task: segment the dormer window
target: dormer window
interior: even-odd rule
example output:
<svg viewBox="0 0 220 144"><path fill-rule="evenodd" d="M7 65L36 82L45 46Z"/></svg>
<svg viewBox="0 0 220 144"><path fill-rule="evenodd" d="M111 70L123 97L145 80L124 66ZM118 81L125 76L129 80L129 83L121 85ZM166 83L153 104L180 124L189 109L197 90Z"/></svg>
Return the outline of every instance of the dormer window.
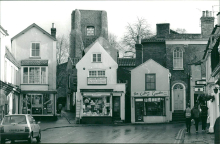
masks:
<svg viewBox="0 0 220 144"><path fill-rule="evenodd" d="M92 61L93 62L101 62L101 54L99 53L95 54L93 54Z"/></svg>
<svg viewBox="0 0 220 144"><path fill-rule="evenodd" d="M87 36L94 36L95 34L95 27L93 26L87 26L86 33Z"/></svg>

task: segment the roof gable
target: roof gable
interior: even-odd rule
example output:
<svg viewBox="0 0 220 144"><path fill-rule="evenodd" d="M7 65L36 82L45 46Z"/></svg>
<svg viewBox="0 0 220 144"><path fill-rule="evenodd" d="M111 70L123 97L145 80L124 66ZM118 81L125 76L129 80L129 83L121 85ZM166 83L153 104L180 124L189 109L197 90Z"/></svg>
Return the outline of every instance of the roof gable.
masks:
<svg viewBox="0 0 220 144"><path fill-rule="evenodd" d="M47 35L47 36L55 41L57 41L55 40L57 39L52 36L46 31L37 25L38 24L33 23L33 24L29 26L25 29L13 37L11 38L11 42L12 41L18 37L22 35L26 32L30 30L30 29L34 27L41 31L43 34Z"/></svg>
<svg viewBox="0 0 220 144"><path fill-rule="evenodd" d="M85 59L89 59L89 60L91 59L87 57L90 57L93 52L100 52L102 53L104 58L110 60L108 59L112 60L112 62L108 61L108 63L114 63L116 66L117 64L115 61L110 55L102 46L98 41L94 43L93 44L87 52L82 58L76 65L76 67L80 66L81 64L82 66L85 61Z"/></svg>
<svg viewBox="0 0 220 144"><path fill-rule="evenodd" d="M7 34L7 29L6 31L0 24L0 31L1 29L4 35L9 36L8 32Z"/></svg>
<svg viewBox="0 0 220 144"><path fill-rule="evenodd" d="M170 70L166 68L161 65L152 59L150 59L148 60L135 68L130 71L132 71L144 66L145 65L148 63L154 63L154 64L159 66L165 69L166 70Z"/></svg>

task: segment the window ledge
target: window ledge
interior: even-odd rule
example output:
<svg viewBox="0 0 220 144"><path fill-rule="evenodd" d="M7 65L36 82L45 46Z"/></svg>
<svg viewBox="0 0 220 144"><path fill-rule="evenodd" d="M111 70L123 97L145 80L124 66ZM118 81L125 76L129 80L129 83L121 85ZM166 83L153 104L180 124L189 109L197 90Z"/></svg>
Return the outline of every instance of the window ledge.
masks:
<svg viewBox="0 0 220 144"><path fill-rule="evenodd" d="M101 62L91 62L94 63L103 63Z"/></svg>
<svg viewBox="0 0 220 144"><path fill-rule="evenodd" d="M20 84L23 85L50 85L48 84L30 84L32 83L28 84L24 83L26 84Z"/></svg>
<svg viewBox="0 0 220 144"><path fill-rule="evenodd" d="M41 57L39 56L33 56L29 57L29 59L41 59Z"/></svg>
<svg viewBox="0 0 220 144"><path fill-rule="evenodd" d="M173 68L173 70L184 70L184 68Z"/></svg>

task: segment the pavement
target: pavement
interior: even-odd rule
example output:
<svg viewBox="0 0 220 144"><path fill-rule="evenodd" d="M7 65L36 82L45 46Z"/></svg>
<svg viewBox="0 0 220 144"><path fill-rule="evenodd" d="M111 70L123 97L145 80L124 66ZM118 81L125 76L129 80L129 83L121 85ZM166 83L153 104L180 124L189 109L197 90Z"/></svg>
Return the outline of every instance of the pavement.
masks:
<svg viewBox="0 0 220 144"><path fill-rule="evenodd" d="M206 131L202 132L201 128L202 126L200 123L198 133L196 133L195 127L193 124L191 127L191 133L186 133L186 128L185 131L183 134L184 140L182 141L186 144L194 143L195 144L199 144L197 143L202 144L200 143L205 144L214 144L214 133L211 134Z"/></svg>
<svg viewBox="0 0 220 144"><path fill-rule="evenodd" d="M63 127L72 127L77 126L79 125L75 123L75 114L71 112L67 111L62 111L61 114L60 113L57 117L57 120L42 120L40 124L39 124L41 128L42 131L44 131L48 129Z"/></svg>

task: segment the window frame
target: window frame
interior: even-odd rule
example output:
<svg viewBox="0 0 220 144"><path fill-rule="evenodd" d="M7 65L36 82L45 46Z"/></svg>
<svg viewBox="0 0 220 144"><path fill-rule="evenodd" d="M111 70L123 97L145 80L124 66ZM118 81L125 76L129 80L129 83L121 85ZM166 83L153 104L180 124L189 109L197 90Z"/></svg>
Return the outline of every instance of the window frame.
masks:
<svg viewBox="0 0 220 144"><path fill-rule="evenodd" d="M174 49L173 52L173 69L176 70L182 70L183 68L183 50L180 48L178 47Z"/></svg>
<svg viewBox="0 0 220 144"><path fill-rule="evenodd" d="M41 85L48 84L48 67L46 66L22 66L22 84L39 84ZM30 68L35 68L33 69L37 68L41 69L39 70L39 74L38 79L39 77L39 83L35 83L34 81L34 83L30 83ZM42 68L46 69L45 70L45 83L42 83L43 79ZM27 82L24 82L24 76L27 76ZM24 70L26 67L27 69L27 75L25 75ZM34 79L35 81L35 76Z"/></svg>
<svg viewBox="0 0 220 144"><path fill-rule="evenodd" d="M91 60L92 58L92 63L102 63L102 53L92 53L92 57ZM94 59L94 54L95 56L95 62ZM100 56L99 58L98 56L99 54ZM100 61L99 60L100 57Z"/></svg>
<svg viewBox="0 0 220 144"><path fill-rule="evenodd" d="M147 91L156 90L156 73L149 73L145 74L145 90ZM147 87L147 83L153 83L153 82L147 82L147 76L149 75L153 75L154 77L154 87L153 89L148 89Z"/></svg>
<svg viewBox="0 0 220 144"><path fill-rule="evenodd" d="M106 71L104 70L89 70L88 77L91 77L89 78L94 77L100 77L98 78L102 77L106 77ZM90 75L90 71L91 73L94 72L96 74L94 75ZM103 73L100 75L99 76L99 72ZM101 75L103 74L104 71L104 75Z"/></svg>
<svg viewBox="0 0 220 144"><path fill-rule="evenodd" d="M30 45L30 57L41 57L41 43L39 42L31 42ZM33 43L38 44L39 44L39 56L33 56L32 49L32 44L35 44Z"/></svg>
<svg viewBox="0 0 220 144"><path fill-rule="evenodd" d="M95 26L86 26L85 30L86 28L86 36L95 36ZM93 35L89 34L91 35L88 35L88 28L93 28Z"/></svg>

